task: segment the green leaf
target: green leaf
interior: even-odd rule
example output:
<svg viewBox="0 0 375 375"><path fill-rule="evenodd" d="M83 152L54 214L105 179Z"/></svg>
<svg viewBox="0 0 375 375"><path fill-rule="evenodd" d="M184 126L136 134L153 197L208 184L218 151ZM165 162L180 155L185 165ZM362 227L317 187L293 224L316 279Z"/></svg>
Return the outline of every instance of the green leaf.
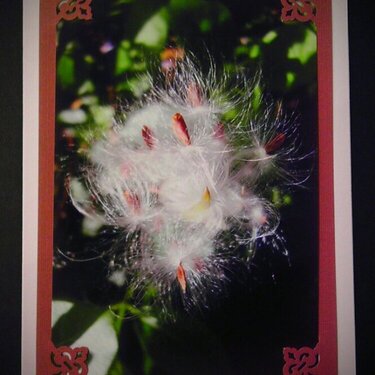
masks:
<svg viewBox="0 0 375 375"><path fill-rule="evenodd" d="M67 110L62 110L58 115L57 117L58 121L59 121L65 124L75 125L84 123L87 119L87 114L81 109L65 109Z"/></svg>
<svg viewBox="0 0 375 375"><path fill-rule="evenodd" d="M68 301L53 301L52 306L52 326L54 326L57 321L73 307L73 303Z"/></svg>
<svg viewBox="0 0 375 375"><path fill-rule="evenodd" d="M303 41L295 43L289 47L287 57L288 55L288 59L297 59L304 66L309 60L316 52L317 45L316 38L316 34L310 29L306 29L305 33L305 37Z"/></svg>
<svg viewBox="0 0 375 375"><path fill-rule="evenodd" d="M58 61L57 66L57 78L62 87L65 88L69 87L73 85L75 81L75 62L72 56L66 53L64 53L60 58Z"/></svg>
<svg viewBox="0 0 375 375"><path fill-rule="evenodd" d="M211 31L213 25L211 20L207 18L203 18L205 19L202 19L199 25L201 32L204 33Z"/></svg>
<svg viewBox="0 0 375 375"><path fill-rule="evenodd" d="M186 12L203 7L205 3L205 1L199 0L170 0L170 7L175 11Z"/></svg>
<svg viewBox="0 0 375 375"><path fill-rule="evenodd" d="M107 375L109 370L118 351L118 342L116 333L113 327L113 317L109 311L107 311L99 317L91 327L87 330L84 333L80 338L73 343L72 347L88 346L91 358L88 365L90 374L97 375Z"/></svg>
<svg viewBox="0 0 375 375"><path fill-rule="evenodd" d="M150 328L153 329L157 329L159 328L159 324L157 318L154 316L148 315L150 316L145 315L147 316L141 316L141 320L144 325L144 329L146 326L148 330Z"/></svg>
<svg viewBox="0 0 375 375"><path fill-rule="evenodd" d="M234 107L223 114L223 121L228 122L233 121L236 117L238 113L236 109Z"/></svg>
<svg viewBox="0 0 375 375"><path fill-rule="evenodd" d="M224 5L219 3L218 5L219 5L220 10L218 18L219 23L223 23L227 21L231 18L231 14L228 9Z"/></svg>
<svg viewBox="0 0 375 375"><path fill-rule="evenodd" d="M90 355L89 364L90 374L101 375L106 375L113 362L118 350L118 345L117 336L113 326L113 317L107 308L103 309L91 304L83 303L77 303L73 305L71 302L63 301L53 301L52 308L54 325L52 331L52 340L55 346L67 345L73 348L78 347L88 347Z"/></svg>
<svg viewBox="0 0 375 375"><path fill-rule="evenodd" d="M95 91L95 87L94 83L90 80L85 80L79 88L78 91L78 95L80 96L89 94L93 94Z"/></svg>
<svg viewBox="0 0 375 375"><path fill-rule="evenodd" d="M252 59L255 59L260 56L261 50L260 51L260 46L256 44L254 44L250 49L249 53L249 57Z"/></svg>
<svg viewBox="0 0 375 375"><path fill-rule="evenodd" d="M99 234L98 233L100 229L103 225L103 220L96 218L85 216L82 222L82 232L85 236L90 237L94 237Z"/></svg>
<svg viewBox="0 0 375 375"><path fill-rule="evenodd" d="M248 46L242 45L235 47L235 52L236 56L245 55L247 55L249 53L249 49Z"/></svg>
<svg viewBox="0 0 375 375"><path fill-rule="evenodd" d="M263 36L262 41L265 44L269 44L273 42L277 37L277 32L273 30L272 30L267 33L267 34Z"/></svg>
<svg viewBox="0 0 375 375"><path fill-rule="evenodd" d="M88 95L80 98L82 104L87 106L91 106L95 105L99 103L99 98L97 96L93 95Z"/></svg>
<svg viewBox="0 0 375 375"><path fill-rule="evenodd" d="M120 44L118 49L117 51L115 67L115 75L119 75L131 69L132 65L132 60L130 54L130 42L127 40L123 40Z"/></svg>
<svg viewBox="0 0 375 375"><path fill-rule="evenodd" d="M115 112L113 108L113 107L106 105L108 106L98 105L92 105L94 106L90 106L89 111L95 123L100 129L97 130L107 130L112 124L113 117Z"/></svg>
<svg viewBox="0 0 375 375"><path fill-rule="evenodd" d="M94 60L93 56L89 55L85 55L83 58L83 61L88 64L90 65L94 63L95 62L95 58Z"/></svg>
<svg viewBox="0 0 375 375"><path fill-rule="evenodd" d="M279 189L275 187L272 190L272 195L271 199L273 204L277 207L279 208L280 207L282 202L281 198L281 194Z"/></svg>
<svg viewBox="0 0 375 375"><path fill-rule="evenodd" d="M116 1L115 1L114 5L128 4L129 3L133 2L133 0L118 0Z"/></svg>
<svg viewBox="0 0 375 375"><path fill-rule="evenodd" d="M83 183L77 178L72 177L70 180L69 188L73 198L75 200L79 203L82 203L89 200L90 196L89 192L88 191L85 187ZM59 305L57 304L61 301L57 301L53 303L55 303L57 308ZM62 300L61 303L63 302Z"/></svg>
<svg viewBox="0 0 375 375"><path fill-rule="evenodd" d="M145 74L141 75L120 83L116 86L116 91L130 91L134 96L139 98L140 97L150 88L150 82L149 77Z"/></svg>
<svg viewBox="0 0 375 375"><path fill-rule="evenodd" d="M292 199L291 195L287 194L286 193L283 197L283 205L287 206L292 204Z"/></svg>
<svg viewBox="0 0 375 375"><path fill-rule="evenodd" d="M254 87L252 98L252 107L255 112L256 112L260 109L262 102L262 89L260 85L259 84Z"/></svg>
<svg viewBox="0 0 375 375"><path fill-rule="evenodd" d="M107 375L122 375L127 374L121 361L117 358L116 358L112 364L110 369L109 370Z"/></svg>
<svg viewBox="0 0 375 375"><path fill-rule="evenodd" d="M150 375L152 371L153 367L153 361L151 357L149 356L145 356L144 361L144 371L145 375Z"/></svg>
<svg viewBox="0 0 375 375"><path fill-rule="evenodd" d="M167 8L163 7L157 12L149 18L137 34L135 38L135 43L144 45L150 48L162 48L165 44L167 40L168 32L168 28L169 14Z"/></svg>
<svg viewBox="0 0 375 375"><path fill-rule="evenodd" d="M294 72L289 71L287 72L286 73L286 87L289 88L293 85L296 79L296 73Z"/></svg>
<svg viewBox="0 0 375 375"><path fill-rule="evenodd" d="M74 304L66 313L62 314L53 327L52 332L52 340L56 347L64 345L71 346L75 341L79 339L82 335L99 317L103 313L103 309L90 304ZM52 305L52 309L54 312L56 302L54 301Z"/></svg>
<svg viewBox="0 0 375 375"><path fill-rule="evenodd" d="M90 144L94 141L102 137L111 126L115 110L111 106L107 105L90 105L88 109L88 113L89 115L87 121L83 124L75 128L76 133L76 137L82 141Z"/></svg>

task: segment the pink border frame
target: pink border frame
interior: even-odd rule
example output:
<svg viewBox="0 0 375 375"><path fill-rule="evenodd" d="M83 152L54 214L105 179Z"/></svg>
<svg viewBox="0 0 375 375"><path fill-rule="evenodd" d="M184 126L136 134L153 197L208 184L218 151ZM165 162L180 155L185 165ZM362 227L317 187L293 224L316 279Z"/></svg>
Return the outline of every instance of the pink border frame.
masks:
<svg viewBox="0 0 375 375"><path fill-rule="evenodd" d="M318 10L316 22L317 26L318 44L318 124L319 188L319 336L320 358L319 373L323 375L338 374L337 351L337 318L336 295L335 254L334 208L333 133L333 89L332 50L332 8L331 1L316 1ZM320 150L325 150L323 159Z"/></svg>
<svg viewBox="0 0 375 375"><path fill-rule="evenodd" d="M334 212L333 158L333 95L332 54L332 9L330 0L316 0L317 12L316 20L318 40L318 88L319 130L318 150L324 150L324 159L319 152L319 308L319 350L320 360L318 373L322 375L336 375L338 370L337 355L336 283L335 269ZM40 104L39 115L40 128L39 139L39 187L38 262L37 347L37 373L44 374L52 373L50 354L54 348L51 339L52 262L53 234L54 148L54 143L49 141L54 138L55 104L55 75L56 71L55 34L57 20L56 9L59 0L40 0L40 7L40 87L39 100Z"/></svg>

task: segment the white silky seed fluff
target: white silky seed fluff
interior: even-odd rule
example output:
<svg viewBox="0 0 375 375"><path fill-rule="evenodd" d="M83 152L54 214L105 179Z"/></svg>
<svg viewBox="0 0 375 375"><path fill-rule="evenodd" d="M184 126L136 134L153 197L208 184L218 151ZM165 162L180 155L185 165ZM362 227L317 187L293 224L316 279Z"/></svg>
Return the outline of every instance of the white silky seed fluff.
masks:
<svg viewBox="0 0 375 375"><path fill-rule="evenodd" d="M226 261L237 258L236 247L253 244L256 239L273 235L279 224L279 216L272 204L260 196L257 181L271 169L277 171L280 156L290 155L295 141L287 143L292 144L291 149L285 150L282 140L276 145L276 137L294 136L294 130L285 129L289 125L286 121L271 118L271 110L267 110L260 122L244 123L252 109L249 103L252 95L250 84L244 83L242 94L237 96L227 87L229 80L225 75L218 83L213 67L205 78L192 61L188 59L178 64L172 83L163 85L152 83L153 90L138 103L123 111L110 134L102 140L93 144L89 153L89 164L84 168L83 177L93 198L91 202L77 198L72 194L73 204L85 215L98 218L106 224L122 228L127 233L142 233L134 237L135 245L124 248L124 257L127 261L127 272L135 274L134 285L149 284L156 286L161 294L170 292L175 287L179 287L184 298L189 300L189 304L200 304L206 291L219 290L225 278ZM222 119L223 115L234 107L243 110L232 122L225 124ZM228 233L234 233L230 249L220 249L221 238ZM173 129L176 115L181 115L186 128L182 127L182 135ZM272 145L276 148L269 154L266 149ZM192 87L195 100L190 99ZM246 144L237 141L246 138Z"/></svg>

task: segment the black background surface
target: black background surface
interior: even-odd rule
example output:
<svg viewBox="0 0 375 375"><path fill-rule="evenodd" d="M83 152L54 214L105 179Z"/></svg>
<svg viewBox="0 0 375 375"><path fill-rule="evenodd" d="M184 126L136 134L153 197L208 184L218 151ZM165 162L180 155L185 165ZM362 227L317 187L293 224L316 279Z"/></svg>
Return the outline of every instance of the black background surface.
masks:
<svg viewBox="0 0 375 375"><path fill-rule="evenodd" d="M0 373L6 375L16 375L20 372L21 318L21 273L22 251L22 0L16 0L10 1L0 0L0 143L0 294L1 298L0 307Z"/></svg>
<svg viewBox="0 0 375 375"><path fill-rule="evenodd" d="M375 125L374 108L374 68L375 62L373 16L364 1L349 0L350 62L352 153L354 242L354 250L357 356L357 375L375 374L375 341L375 260L374 225L375 221L374 208L374 129ZM0 28L0 100L1 126L0 149L0 239L0 265L0 290L2 301L0 308L0 349L1 373L14 375L20 373L21 281L22 177L22 2L18 0L7 2L0 0L1 17Z"/></svg>
<svg viewBox="0 0 375 375"><path fill-rule="evenodd" d="M369 2L350 0L348 9L349 23L350 62L350 80L352 156L352 168L354 251L354 266L356 323L357 375L371 375L375 374L375 283L374 228L375 219L374 210L375 175L374 160L374 130L375 126L374 105L374 89L375 85L374 74L375 61L374 38L374 18L368 7Z"/></svg>

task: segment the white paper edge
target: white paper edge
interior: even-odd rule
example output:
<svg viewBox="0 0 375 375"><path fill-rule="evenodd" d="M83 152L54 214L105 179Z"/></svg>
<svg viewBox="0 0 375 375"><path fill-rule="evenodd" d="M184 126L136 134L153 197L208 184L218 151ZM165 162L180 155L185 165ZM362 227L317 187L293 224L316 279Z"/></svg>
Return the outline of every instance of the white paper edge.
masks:
<svg viewBox="0 0 375 375"><path fill-rule="evenodd" d="M23 0L23 7L23 243L22 248L23 252L22 273L22 304L21 373L25 375L36 375L36 339L37 327L36 323L37 303L37 284L38 224L38 177L39 103L39 0Z"/></svg>
<svg viewBox="0 0 375 375"><path fill-rule="evenodd" d="M352 229L352 204L351 195L350 120L349 75L348 29L347 18L347 0L333 0L332 5L333 21L333 88L334 152L334 193L335 215L335 246L336 268L336 286L338 341L338 375L356 375L355 340L354 299L353 276L353 252Z"/></svg>

